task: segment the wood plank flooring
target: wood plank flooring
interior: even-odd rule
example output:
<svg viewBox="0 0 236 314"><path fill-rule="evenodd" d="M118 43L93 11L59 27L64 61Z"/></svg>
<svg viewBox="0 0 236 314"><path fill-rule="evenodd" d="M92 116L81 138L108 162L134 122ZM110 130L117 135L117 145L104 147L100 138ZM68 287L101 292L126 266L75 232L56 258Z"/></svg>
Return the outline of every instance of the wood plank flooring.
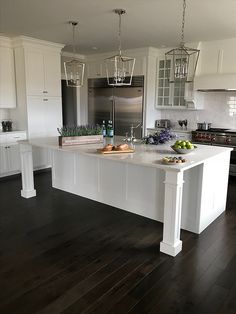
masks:
<svg viewBox="0 0 236 314"><path fill-rule="evenodd" d="M111 313L115 314L132 313L189 313L194 314L203 313L236 314L236 178L230 179L226 213L223 214L199 236L182 230L183 250L175 259L159 252L159 244L162 237L162 224L145 218L52 188L50 172L43 172L35 176L37 197L26 200L20 197L21 182L19 177L0 180L0 314L50 314Z"/></svg>

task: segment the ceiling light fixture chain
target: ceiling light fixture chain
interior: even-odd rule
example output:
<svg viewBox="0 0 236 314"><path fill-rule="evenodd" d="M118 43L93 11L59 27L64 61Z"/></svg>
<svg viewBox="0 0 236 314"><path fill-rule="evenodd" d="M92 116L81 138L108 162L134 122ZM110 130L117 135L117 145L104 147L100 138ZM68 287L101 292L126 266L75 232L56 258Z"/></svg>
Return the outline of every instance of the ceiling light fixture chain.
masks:
<svg viewBox="0 0 236 314"><path fill-rule="evenodd" d="M121 56L122 45L121 40L121 31L122 33L121 26L121 16L127 12L123 9L115 9L115 13L119 15L119 19L118 32L118 47L119 55Z"/></svg>
<svg viewBox="0 0 236 314"><path fill-rule="evenodd" d="M72 38L73 52L74 58L68 61L65 61L64 64L65 74L66 78L67 86L74 87L81 87L83 86L84 74L85 65L82 61L81 63L76 56L76 53L75 34L78 23L77 21L69 21L69 23L72 27Z"/></svg>
<svg viewBox="0 0 236 314"><path fill-rule="evenodd" d="M186 4L186 0L183 0L183 11L182 22L181 37L181 42L183 46L185 43L184 36L185 20Z"/></svg>
<svg viewBox="0 0 236 314"><path fill-rule="evenodd" d="M72 33L73 47L73 52L75 55L76 51L75 38L75 29L78 24L78 22L77 22L71 21L73 22L70 22L72 26L73 30Z"/></svg>

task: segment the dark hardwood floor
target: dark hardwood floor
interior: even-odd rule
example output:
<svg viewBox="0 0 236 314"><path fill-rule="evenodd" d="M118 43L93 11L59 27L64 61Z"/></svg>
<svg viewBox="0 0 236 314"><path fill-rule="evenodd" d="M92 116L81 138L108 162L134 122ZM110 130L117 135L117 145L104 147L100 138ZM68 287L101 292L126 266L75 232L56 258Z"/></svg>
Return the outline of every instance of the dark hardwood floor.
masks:
<svg viewBox="0 0 236 314"><path fill-rule="evenodd" d="M38 313L42 314L115 313L192 313L227 313L236 314L236 178L230 180L227 204L227 211L223 214L199 236L188 232L182 232L183 250L175 259L159 252L159 243L162 238L162 225L163 224L67 193L51 188L50 173L40 173L35 176L37 197L26 200L20 197L21 182L19 177L0 180L0 314Z"/></svg>

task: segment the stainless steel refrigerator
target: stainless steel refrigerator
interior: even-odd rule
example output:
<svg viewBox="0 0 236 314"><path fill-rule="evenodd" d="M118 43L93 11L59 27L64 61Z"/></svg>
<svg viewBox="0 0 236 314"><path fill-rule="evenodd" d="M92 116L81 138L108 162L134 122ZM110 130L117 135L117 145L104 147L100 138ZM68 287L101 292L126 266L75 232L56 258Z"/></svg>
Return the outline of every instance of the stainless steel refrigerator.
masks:
<svg viewBox="0 0 236 314"><path fill-rule="evenodd" d="M135 137L140 139L142 136L143 110L143 96L144 76L135 76L132 80L132 85L123 87L109 87L106 79L88 79L88 120L89 124L102 124L103 120L107 121L112 119L114 130L114 134L124 136L127 132L130 133L130 127L140 124L138 128L134 129Z"/></svg>
<svg viewBox="0 0 236 314"><path fill-rule="evenodd" d="M66 80L61 80L62 100L62 111L63 121L63 125L72 126L78 125L77 124L77 97L76 88L72 87L68 87L66 83Z"/></svg>

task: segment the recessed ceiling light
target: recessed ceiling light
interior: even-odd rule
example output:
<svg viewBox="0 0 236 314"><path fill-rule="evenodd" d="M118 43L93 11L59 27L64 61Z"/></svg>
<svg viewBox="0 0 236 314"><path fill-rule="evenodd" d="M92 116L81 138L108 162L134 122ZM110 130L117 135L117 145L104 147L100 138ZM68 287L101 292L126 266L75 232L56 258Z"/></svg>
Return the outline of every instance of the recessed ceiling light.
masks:
<svg viewBox="0 0 236 314"><path fill-rule="evenodd" d="M97 50L99 49L95 46L93 46L92 48L93 50Z"/></svg>

